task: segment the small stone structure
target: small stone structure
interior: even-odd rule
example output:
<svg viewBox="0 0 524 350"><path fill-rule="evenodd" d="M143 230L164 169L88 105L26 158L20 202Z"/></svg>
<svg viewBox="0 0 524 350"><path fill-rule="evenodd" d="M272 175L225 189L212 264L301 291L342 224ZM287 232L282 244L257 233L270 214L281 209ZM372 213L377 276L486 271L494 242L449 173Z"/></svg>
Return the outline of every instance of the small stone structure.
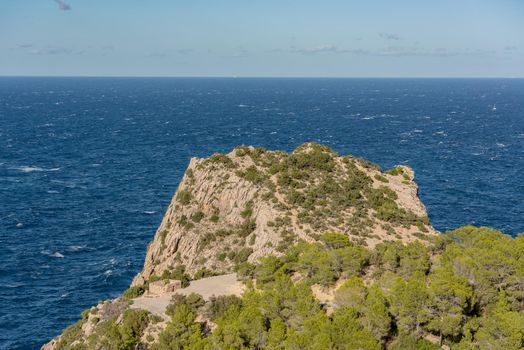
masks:
<svg viewBox="0 0 524 350"><path fill-rule="evenodd" d="M177 290L182 288L182 285L180 280L158 280L160 281L151 282L149 285L149 294L156 295L160 295L166 293L173 292Z"/></svg>

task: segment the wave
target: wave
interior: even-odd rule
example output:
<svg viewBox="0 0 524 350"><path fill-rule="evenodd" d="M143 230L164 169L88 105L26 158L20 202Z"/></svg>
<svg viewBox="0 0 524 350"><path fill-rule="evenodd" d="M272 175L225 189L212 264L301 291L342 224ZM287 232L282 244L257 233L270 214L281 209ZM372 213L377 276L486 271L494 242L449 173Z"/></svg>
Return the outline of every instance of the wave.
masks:
<svg viewBox="0 0 524 350"><path fill-rule="evenodd" d="M56 250L53 254L51 251L47 250L43 250L42 252L41 250L41 254L46 255L51 257L60 258L64 258L65 256L59 252L57 251Z"/></svg>
<svg viewBox="0 0 524 350"><path fill-rule="evenodd" d="M72 252L76 252L87 249L87 245L72 245L68 247L67 250Z"/></svg>
<svg viewBox="0 0 524 350"><path fill-rule="evenodd" d="M15 170L26 173L37 172L47 172L58 171L62 168L59 167L55 168L44 168L36 166L17 166L19 167L14 167L8 168L14 170Z"/></svg>

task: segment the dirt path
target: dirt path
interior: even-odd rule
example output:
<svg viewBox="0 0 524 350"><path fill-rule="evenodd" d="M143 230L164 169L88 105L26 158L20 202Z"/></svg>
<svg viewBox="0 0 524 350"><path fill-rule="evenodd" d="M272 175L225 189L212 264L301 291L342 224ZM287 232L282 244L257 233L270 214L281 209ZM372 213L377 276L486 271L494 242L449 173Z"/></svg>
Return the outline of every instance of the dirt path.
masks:
<svg viewBox="0 0 524 350"><path fill-rule="evenodd" d="M180 289L175 292L167 293L157 296L158 295L152 296L144 295L133 300L131 308L148 310L152 313L167 319L164 311L170 302L172 295L177 294L175 293L186 295L193 293L198 293L207 301L211 296L228 295L235 295L240 296L243 290L243 284L237 280L236 274L229 274L227 275L223 275L205 278L199 280L191 281L190 286L185 288Z"/></svg>

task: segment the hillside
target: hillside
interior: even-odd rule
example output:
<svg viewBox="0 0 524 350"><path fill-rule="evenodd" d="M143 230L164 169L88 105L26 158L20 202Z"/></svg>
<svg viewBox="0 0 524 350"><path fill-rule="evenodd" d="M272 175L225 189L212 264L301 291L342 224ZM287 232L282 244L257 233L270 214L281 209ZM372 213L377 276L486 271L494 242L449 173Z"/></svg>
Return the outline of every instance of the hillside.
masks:
<svg viewBox="0 0 524 350"><path fill-rule="evenodd" d="M354 157L338 155L325 146L308 142L289 154L250 147L239 147L228 154L217 154L205 159L193 158L148 249L143 271L136 276L131 287L118 298L100 303L82 313L82 319L42 348L48 350L79 349L186 349L190 350L241 349L279 350L430 349L522 349L524 345L524 235L513 238L495 230L468 226L439 235L429 224L424 206L418 198L413 170L400 166L382 173L378 166ZM152 285L164 282L181 280L181 289L157 292Z"/></svg>
<svg viewBox="0 0 524 350"><path fill-rule="evenodd" d="M238 147L228 154L215 154L205 159L193 158L147 252L143 272L135 278L133 285L141 285L153 275L160 276L171 267L184 266L190 275L201 272L225 273L231 271L234 265L246 261L253 262L262 256L281 253L290 245L300 240L314 242L322 232L333 231L347 234L353 242L371 247L382 241L395 240L410 242L436 233L429 224L424 206L419 200L413 170L402 165L383 174L375 164L350 156L339 156L327 147L307 142L291 153L248 147Z"/></svg>

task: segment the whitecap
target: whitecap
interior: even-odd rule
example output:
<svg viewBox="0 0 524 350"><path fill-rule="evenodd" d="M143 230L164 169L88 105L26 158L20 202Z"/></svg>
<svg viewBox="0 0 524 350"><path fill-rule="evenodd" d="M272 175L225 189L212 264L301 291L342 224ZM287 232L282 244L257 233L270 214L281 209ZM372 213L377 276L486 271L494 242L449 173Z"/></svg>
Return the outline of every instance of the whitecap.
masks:
<svg viewBox="0 0 524 350"><path fill-rule="evenodd" d="M65 298L69 296L70 295L69 291L68 293L65 293L60 296L60 298Z"/></svg>
<svg viewBox="0 0 524 350"><path fill-rule="evenodd" d="M10 169L16 170L27 173L36 172L54 171L58 171L62 168L48 168L48 169L36 166L20 166L11 168Z"/></svg>
<svg viewBox="0 0 524 350"><path fill-rule="evenodd" d="M41 254L46 255L51 257L64 258L64 255L57 251L53 253L50 252L52 251L47 250L43 250L42 249Z"/></svg>
<svg viewBox="0 0 524 350"><path fill-rule="evenodd" d="M244 108L249 106L242 104L240 104L236 107L243 108Z"/></svg>
<svg viewBox="0 0 524 350"><path fill-rule="evenodd" d="M156 213L156 211L145 211L142 213L146 214L151 215Z"/></svg>
<svg viewBox="0 0 524 350"><path fill-rule="evenodd" d="M24 226L24 224L20 222L16 224L16 227L19 228L23 228Z"/></svg>
<svg viewBox="0 0 524 350"><path fill-rule="evenodd" d="M109 277L113 275L113 270L106 270L103 274L104 276Z"/></svg>
<svg viewBox="0 0 524 350"><path fill-rule="evenodd" d="M82 250L88 247L85 245L71 245L73 246L69 246L68 249L69 251L73 251L74 252Z"/></svg>
<svg viewBox="0 0 524 350"><path fill-rule="evenodd" d="M19 167L12 168L10 169L18 170L22 172L27 172L25 173L34 172L39 172L44 171L44 169L40 167L32 166L21 166Z"/></svg>

